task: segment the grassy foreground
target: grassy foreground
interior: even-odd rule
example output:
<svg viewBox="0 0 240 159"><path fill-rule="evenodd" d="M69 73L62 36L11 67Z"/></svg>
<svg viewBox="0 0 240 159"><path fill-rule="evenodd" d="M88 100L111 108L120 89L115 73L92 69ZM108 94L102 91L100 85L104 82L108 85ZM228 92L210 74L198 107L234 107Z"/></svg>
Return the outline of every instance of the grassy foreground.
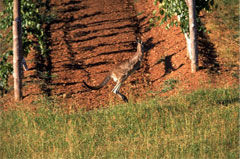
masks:
<svg viewBox="0 0 240 159"><path fill-rule="evenodd" d="M87 112L82 111L67 113L60 106L50 102L41 103L41 107L34 111L19 108L14 110L1 111L0 118L0 158L32 158L36 159L41 158L124 158L209 158L238 158L239 147L238 143L239 139L238 119L239 115L238 88L229 88L225 89L201 90L187 95L168 98L155 98L139 104L120 105L104 109L100 109Z"/></svg>

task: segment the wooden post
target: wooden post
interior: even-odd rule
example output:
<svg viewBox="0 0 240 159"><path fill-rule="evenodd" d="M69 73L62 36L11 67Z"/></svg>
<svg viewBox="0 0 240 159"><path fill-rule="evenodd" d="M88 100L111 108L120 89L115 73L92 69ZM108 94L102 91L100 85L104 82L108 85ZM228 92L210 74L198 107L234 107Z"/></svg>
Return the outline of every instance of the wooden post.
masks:
<svg viewBox="0 0 240 159"><path fill-rule="evenodd" d="M197 33L196 16L196 5L195 0L188 0L189 14L189 29L190 33L191 49L191 72L194 73L198 70L198 56L197 39Z"/></svg>
<svg viewBox="0 0 240 159"><path fill-rule="evenodd" d="M22 71L23 73L22 68L22 42L21 23L21 0L14 0L13 3L13 68L14 86L14 93L15 101L20 101L22 98Z"/></svg>

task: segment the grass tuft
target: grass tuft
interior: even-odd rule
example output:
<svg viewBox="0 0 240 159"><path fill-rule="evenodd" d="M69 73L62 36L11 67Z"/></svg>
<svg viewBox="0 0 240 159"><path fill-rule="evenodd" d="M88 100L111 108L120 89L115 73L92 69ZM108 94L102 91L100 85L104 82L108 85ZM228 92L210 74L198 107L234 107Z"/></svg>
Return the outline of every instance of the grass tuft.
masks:
<svg viewBox="0 0 240 159"><path fill-rule="evenodd" d="M176 84L178 83L178 80L173 79L169 79L165 81L164 80L164 84L163 87L161 91L161 93L164 93L170 91L174 89Z"/></svg>

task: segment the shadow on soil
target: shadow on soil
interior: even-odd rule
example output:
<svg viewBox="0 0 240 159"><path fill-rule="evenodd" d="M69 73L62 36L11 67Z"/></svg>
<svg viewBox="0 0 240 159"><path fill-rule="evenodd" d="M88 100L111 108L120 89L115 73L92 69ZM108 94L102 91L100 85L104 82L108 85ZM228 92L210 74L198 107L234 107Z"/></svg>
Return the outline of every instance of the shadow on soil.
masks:
<svg viewBox="0 0 240 159"><path fill-rule="evenodd" d="M218 61L217 60L217 56L216 51L214 47L214 44L210 42L208 37L207 35L203 33L199 33L199 39L198 43L199 47L199 58L202 58L203 64L203 66L198 69L207 69L210 74L213 74L218 73L219 69L220 71L220 66Z"/></svg>
<svg viewBox="0 0 240 159"><path fill-rule="evenodd" d="M127 52L127 53L136 52L136 42L131 40L126 39L125 41L109 43L112 41L106 42L102 42L98 43L94 42L93 45L81 46L81 42L82 43L95 40L101 38L105 38L114 39L117 35L133 34L137 37L140 36L140 24L146 17L139 19L138 20L137 16L130 13L128 17L124 18L118 18L114 20L102 19L102 20L96 17L102 16L107 17L113 13L109 12L109 13L98 11L94 12L90 11L92 7L91 6L83 5L82 1L74 1L70 0L69 2L63 4L63 1L61 5L51 4L50 0L46 0L45 3L46 12L53 12L55 11L58 17L48 24L46 24L46 29L47 37L51 37L51 33L60 29L63 33L63 46L67 51L67 60L63 63L61 68L74 71L77 70L81 70L85 72L85 76L89 77L90 73L88 69L89 68L97 66L103 66L114 63L111 61L106 61L94 62L85 64L84 60L93 59L97 57L104 56L119 54ZM36 68L35 78L40 79L40 87L42 92L47 96L51 96L53 87L54 85L54 89L58 89L57 86L69 86L78 84L82 82L52 83L53 79L53 64L51 55L52 51L50 49L46 55L36 54L35 57L36 64ZM100 47L111 46L117 45L116 44L124 46L122 49L116 50L112 50L104 51L93 54L87 52L93 52ZM47 44L48 50L54 42L56 43L57 39L50 39L50 38L46 40L51 41ZM147 46L148 50L152 48L156 45L151 43L152 40L147 41ZM103 31L113 30L113 32L107 34L103 34ZM88 18L93 18L87 23L82 23ZM82 52L83 54L80 59L76 57L79 56L79 52ZM71 16L62 16L60 15L67 13ZM71 38L70 34L73 30L75 32ZM58 26L54 29L50 28L53 25ZM117 9L112 12L120 12L122 11ZM85 91L80 90L76 93L81 93ZM117 26L113 24L119 23L120 24ZM82 16L79 11L83 12ZM78 51L75 51L77 46ZM73 16L77 14L80 16ZM123 31L124 29L130 31Z"/></svg>
<svg viewBox="0 0 240 159"><path fill-rule="evenodd" d="M164 75L161 76L164 77L169 74L173 71L175 71L182 67L184 64L181 64L179 67L175 68L173 67L172 62L172 57L177 54L175 53L172 54L164 57L165 58L160 60L154 65L161 64L159 63L163 62L165 67L164 66L165 71Z"/></svg>
<svg viewBox="0 0 240 159"><path fill-rule="evenodd" d="M145 43L144 41L144 53L145 53L144 57L148 57L149 55L149 51L158 45L162 42L164 41L158 41L157 43L153 43L153 39L152 37L148 39L147 39ZM150 65L148 63L147 58L144 58L144 63L145 67L144 71L145 73L149 73Z"/></svg>
<svg viewBox="0 0 240 159"><path fill-rule="evenodd" d="M162 76L161 78L165 76L173 71L175 71L182 67L185 64L181 64L179 67L175 68L173 67L172 62L172 57L177 54L175 53L172 54L167 56L165 56L165 57L161 59L156 63L151 67L153 67L163 62L165 67L163 68L165 68L165 72ZM146 54L150 53L149 52L149 50L153 49L154 47L164 41L160 41L156 43L151 42L154 40L151 38L150 38L146 41L145 45L146 47ZM147 65L145 69L146 74L148 71L149 73L150 66ZM154 82L160 79L157 79L150 82Z"/></svg>
<svg viewBox="0 0 240 159"><path fill-rule="evenodd" d="M45 37L46 37L45 41L46 45L46 50L47 50L44 54L41 54L41 52L40 48L37 48L35 55L35 60L34 58L35 64L35 68L31 68L34 69L36 69L36 71L34 75L31 77L38 79L39 81L39 86L44 95L50 96L51 94L51 90L48 86L48 83L51 83L52 77L52 62L50 54L49 45L50 47L51 43L49 39L50 35L50 24L46 24L45 29L45 33L46 33ZM50 9L49 0L46 0L45 5L44 15L47 15L47 13ZM28 96L30 95L26 95L26 97Z"/></svg>

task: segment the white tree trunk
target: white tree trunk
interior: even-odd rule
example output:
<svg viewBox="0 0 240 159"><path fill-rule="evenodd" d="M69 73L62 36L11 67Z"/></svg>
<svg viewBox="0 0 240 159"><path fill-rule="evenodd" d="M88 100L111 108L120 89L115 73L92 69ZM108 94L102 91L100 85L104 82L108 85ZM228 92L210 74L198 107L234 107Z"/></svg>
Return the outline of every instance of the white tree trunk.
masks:
<svg viewBox="0 0 240 159"><path fill-rule="evenodd" d="M191 72L194 73L198 70L198 57L197 40L197 32L196 17L195 0L185 0L186 3L188 7L189 11L189 31L190 35L189 35L186 33L184 33L185 38L187 47L187 55L191 61ZM181 15L178 15L178 21L180 21Z"/></svg>
<svg viewBox="0 0 240 159"><path fill-rule="evenodd" d="M191 72L194 73L198 70L198 56L197 39L197 33L196 16L196 11L195 0L188 0L189 10L189 23L190 39L191 53L190 57L191 61Z"/></svg>
<svg viewBox="0 0 240 159"><path fill-rule="evenodd" d="M15 101L20 101L22 98L22 59L22 46L21 27L21 20L20 9L21 1L19 0L14 0L13 3L13 68L14 86L14 93Z"/></svg>
<svg viewBox="0 0 240 159"><path fill-rule="evenodd" d="M191 47L191 41L189 35L186 33L184 33L185 38L186 42L187 50L187 56L190 60L191 58L191 52L192 54ZM180 21L181 15L179 15L177 16L179 23Z"/></svg>
<svg viewBox="0 0 240 159"><path fill-rule="evenodd" d="M184 34L185 38L187 47L187 57L189 57L190 61L192 59L192 55L191 44L191 40L189 36L185 33Z"/></svg>

